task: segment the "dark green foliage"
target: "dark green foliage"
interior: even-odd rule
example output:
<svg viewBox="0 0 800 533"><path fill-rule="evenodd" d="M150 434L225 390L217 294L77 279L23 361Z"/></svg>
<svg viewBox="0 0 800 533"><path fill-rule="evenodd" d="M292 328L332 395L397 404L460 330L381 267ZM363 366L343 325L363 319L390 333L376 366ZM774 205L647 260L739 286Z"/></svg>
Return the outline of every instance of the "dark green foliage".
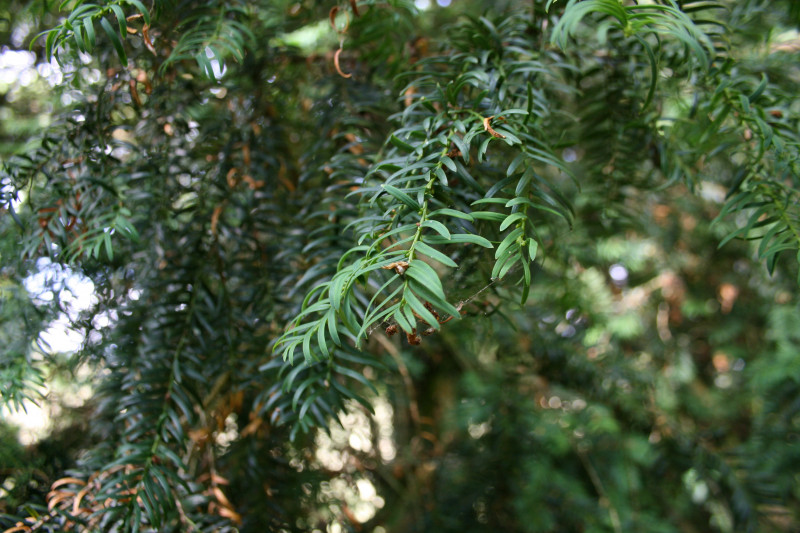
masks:
<svg viewBox="0 0 800 533"><path fill-rule="evenodd" d="M616 0L471 2L421 12L413 2L154 2L127 0L29 8L37 23L60 15L31 45L41 60L57 59L66 77L59 91L71 101L27 148L4 160L0 193L3 268L0 272L0 381L3 403L18 407L63 367L89 369L93 393L86 439L66 445L64 464L43 474L52 491L7 500L0 523L8 528L30 516L40 530L148 531L309 531L331 525L352 530L425 531L792 531L798 527L798 360L797 256L800 240L796 45L775 40L798 21L794 2L621 2ZM61 300L33 301L23 283L41 257L92 280L97 301L78 313ZM81 350L66 356L32 342L61 313L86 336ZM351 496L367 482L382 498L362 524ZM367 438L339 439L354 413L363 415ZM29 463L7 466L22 480Z"/></svg>

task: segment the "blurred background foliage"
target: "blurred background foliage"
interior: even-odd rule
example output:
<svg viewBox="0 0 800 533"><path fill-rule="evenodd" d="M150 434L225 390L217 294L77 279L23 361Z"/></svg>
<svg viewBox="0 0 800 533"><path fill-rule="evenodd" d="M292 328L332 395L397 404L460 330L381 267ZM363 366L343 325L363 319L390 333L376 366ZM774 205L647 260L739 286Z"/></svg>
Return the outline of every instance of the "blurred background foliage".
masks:
<svg viewBox="0 0 800 533"><path fill-rule="evenodd" d="M403 0L322 2L307 0L34 2L0 3L0 260L0 390L4 407L0 435L0 526L9 531L265 531L788 532L800 529L800 316L798 305L798 68L800 12L796 1L736 0L705 2ZM404 272L424 255L435 277L426 285L420 269ZM428 310L411 309L415 298L434 303ZM448 307L456 307L462 319L444 322Z"/></svg>

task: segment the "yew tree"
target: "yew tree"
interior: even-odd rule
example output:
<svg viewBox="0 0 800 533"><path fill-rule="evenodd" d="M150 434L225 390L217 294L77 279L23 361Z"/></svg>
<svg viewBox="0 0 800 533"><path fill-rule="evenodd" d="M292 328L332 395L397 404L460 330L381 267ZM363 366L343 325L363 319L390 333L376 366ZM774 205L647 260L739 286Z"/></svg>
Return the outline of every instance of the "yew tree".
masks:
<svg viewBox="0 0 800 533"><path fill-rule="evenodd" d="M587 532L796 531L800 525L800 312L797 295L800 236L800 39L800 8L792 0L496 0L340 0L67 0L62 2L6 2L4 36L15 35L47 72L59 72L50 94L25 100L28 111L49 98L48 124L15 137L4 114L0 207L0 396L9 410L55 401L55 381L80 383L92 392L78 407L63 406L59 429L25 451L4 428L9 452L0 453L0 524L10 531L474 531ZM44 332L59 320L83 339L77 352L50 345ZM91 304L76 311L70 279L91 281ZM31 290L31 278L50 271L40 293Z"/></svg>

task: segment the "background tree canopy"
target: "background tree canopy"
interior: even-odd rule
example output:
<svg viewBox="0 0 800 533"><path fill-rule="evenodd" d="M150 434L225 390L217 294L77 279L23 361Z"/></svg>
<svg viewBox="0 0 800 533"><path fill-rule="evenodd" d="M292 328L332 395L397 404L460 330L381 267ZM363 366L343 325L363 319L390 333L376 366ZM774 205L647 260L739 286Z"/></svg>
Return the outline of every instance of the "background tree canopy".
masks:
<svg viewBox="0 0 800 533"><path fill-rule="evenodd" d="M56 404L65 384L83 387L83 401L63 399L53 432L24 449L9 425L0 429L0 525L10 531L386 531L670 532L797 531L800 527L800 325L797 295L800 236L800 99L800 7L795 1L461 0L238 1L118 0L51 2L36 0L2 4L3 66L14 56L29 62L28 78L2 77L0 224L0 395L9 410L33 401ZM81 339L78 351L60 349L46 334L57 323Z"/></svg>

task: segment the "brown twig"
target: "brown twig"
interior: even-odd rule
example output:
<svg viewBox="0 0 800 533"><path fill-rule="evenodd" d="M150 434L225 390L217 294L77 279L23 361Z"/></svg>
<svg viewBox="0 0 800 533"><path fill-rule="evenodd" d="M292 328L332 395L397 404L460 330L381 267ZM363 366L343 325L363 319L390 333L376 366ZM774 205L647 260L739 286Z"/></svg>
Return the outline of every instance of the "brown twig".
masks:
<svg viewBox="0 0 800 533"><path fill-rule="evenodd" d="M419 408L417 402L413 382L408 369L394 344L385 337L380 336L376 336L378 342L385 348L387 352L396 363L400 374L403 380L408 400L409 415L414 426L418 429L421 427Z"/></svg>

